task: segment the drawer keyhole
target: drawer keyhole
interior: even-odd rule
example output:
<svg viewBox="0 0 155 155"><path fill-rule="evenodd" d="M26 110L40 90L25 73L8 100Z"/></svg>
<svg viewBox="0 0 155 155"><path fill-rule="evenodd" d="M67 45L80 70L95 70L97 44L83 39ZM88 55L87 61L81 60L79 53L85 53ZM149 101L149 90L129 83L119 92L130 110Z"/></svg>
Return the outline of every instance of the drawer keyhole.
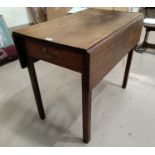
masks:
<svg viewBox="0 0 155 155"><path fill-rule="evenodd" d="M44 48L41 50L45 53L48 51L46 50L48 49Z"/></svg>
<svg viewBox="0 0 155 155"><path fill-rule="evenodd" d="M49 53L47 49L48 48L44 48L42 49L43 53L47 54L46 55L49 59L53 59L59 52L57 51L53 51Z"/></svg>

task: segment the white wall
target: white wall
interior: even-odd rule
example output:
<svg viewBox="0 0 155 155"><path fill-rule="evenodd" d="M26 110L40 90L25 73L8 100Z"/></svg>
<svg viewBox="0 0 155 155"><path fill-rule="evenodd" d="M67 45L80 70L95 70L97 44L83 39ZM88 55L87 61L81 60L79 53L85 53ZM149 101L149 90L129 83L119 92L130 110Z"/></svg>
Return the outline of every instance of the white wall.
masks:
<svg viewBox="0 0 155 155"><path fill-rule="evenodd" d="M131 12L138 12L139 11L139 7L130 7L129 10Z"/></svg>
<svg viewBox="0 0 155 155"><path fill-rule="evenodd" d="M4 8L6 7L0 7L0 14L4 16L3 17L6 23L9 28L12 27L13 27L26 24L30 23L30 21L31 21L29 16L28 13L27 9L24 7L10 7Z"/></svg>
<svg viewBox="0 0 155 155"><path fill-rule="evenodd" d="M0 7L0 14L2 14L6 23L10 29L10 27L13 27L18 26L26 24L33 22L32 21L29 14L30 14L28 10L24 7ZM138 7L135 7L128 9L132 12L137 12L139 8Z"/></svg>

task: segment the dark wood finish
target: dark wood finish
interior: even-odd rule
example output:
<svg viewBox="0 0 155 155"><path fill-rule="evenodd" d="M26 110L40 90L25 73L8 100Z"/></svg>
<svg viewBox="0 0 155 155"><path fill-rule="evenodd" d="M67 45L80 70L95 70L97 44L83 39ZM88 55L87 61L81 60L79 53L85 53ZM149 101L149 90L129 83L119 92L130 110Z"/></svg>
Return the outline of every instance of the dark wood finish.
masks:
<svg viewBox="0 0 155 155"><path fill-rule="evenodd" d="M155 48L155 44L148 43L149 34L151 31L155 31L155 27L154 23L150 24L152 23L143 23L143 24L146 29L146 31L143 43L141 44L141 48L145 48L143 49L148 48ZM144 8L145 12L145 18L155 18L155 8L153 7L146 7Z"/></svg>
<svg viewBox="0 0 155 155"><path fill-rule="evenodd" d="M132 21L132 22L124 27L119 31L116 32L93 48L92 47L89 51L90 55L90 89L94 88L103 78L106 74L110 72L113 67L132 49L134 48L140 37L142 24L142 20L140 17L140 19Z"/></svg>
<svg viewBox="0 0 155 155"><path fill-rule="evenodd" d="M149 43L148 41L149 35L151 31L155 31L155 24L153 23L149 23L143 22L143 26L145 27L145 34L143 42L136 47L135 49L138 53L142 53L146 51L147 48L151 48L155 49L155 44ZM153 7L146 7L142 9L144 14L145 14L145 18L155 18L155 8Z"/></svg>
<svg viewBox="0 0 155 155"><path fill-rule="evenodd" d="M56 19L26 28L21 29L14 32L13 35L15 42L19 55L21 64L23 68L28 66L29 62L26 61L25 56L43 60L82 73L82 102L83 124L83 141L87 143L90 139L91 131L91 100L92 90L115 65L128 53L132 50L139 40L142 26L143 15L138 13L133 13L109 11L92 9L89 9L82 12ZM46 40L47 36L49 38L53 38L53 40L51 41ZM126 72L126 75L128 74L129 70L127 65ZM39 88L34 88L37 93L39 93ZM31 80L37 82L36 78ZM131 63L129 58L128 65ZM125 79L127 82L128 75ZM41 97L39 100L41 101Z"/></svg>
<svg viewBox="0 0 155 155"><path fill-rule="evenodd" d="M25 40L25 45L27 49L27 54L30 56L35 57L35 58L44 60L51 63L56 64L60 66L65 67L72 70L80 72L82 72L82 57L81 53L72 51L73 50L65 50L64 48L60 49L62 48L53 47L49 45L42 43L38 43L37 41L29 40Z"/></svg>
<svg viewBox="0 0 155 155"><path fill-rule="evenodd" d="M51 20L57 18L63 17L64 16L69 15L68 12L71 8L72 7L48 7L46 8L47 16L47 20Z"/></svg>
<svg viewBox="0 0 155 155"><path fill-rule="evenodd" d="M28 66L27 59L27 55L25 46L24 42L24 38L22 36L18 35L17 35L13 32L12 34L15 45L17 50L18 56L20 63L21 67L24 68Z"/></svg>
<svg viewBox="0 0 155 155"><path fill-rule="evenodd" d="M88 143L90 139L91 133L91 104L92 90L89 90L89 78L90 78L89 76L90 58L89 54L86 53L84 56L83 63L84 68L83 66L82 79L82 111L83 127L83 142Z"/></svg>
<svg viewBox="0 0 155 155"><path fill-rule="evenodd" d="M150 48L155 49L155 44L150 43L146 42L143 43L141 48L144 48L143 52L144 51L145 51L146 48Z"/></svg>
<svg viewBox="0 0 155 155"><path fill-rule="evenodd" d="M148 40L149 32L151 32L146 29L146 32L143 43L144 45Z"/></svg>
<svg viewBox="0 0 155 155"><path fill-rule="evenodd" d="M87 79L82 78L82 112L83 116L82 114L83 124L83 142L88 143L90 139L91 131L91 102L92 93L91 89L90 91L86 89L85 85L86 81L85 80Z"/></svg>
<svg viewBox="0 0 155 155"><path fill-rule="evenodd" d="M133 54L133 50L131 50L128 54L126 66L124 76L122 88L124 88L125 89L127 85L129 73L132 59Z"/></svg>
<svg viewBox="0 0 155 155"><path fill-rule="evenodd" d="M138 13L132 13L116 11L111 11L92 9L87 9L89 10L82 11L78 13L67 16L62 17L38 24L17 30L15 32L21 35L31 36L31 37L40 39L45 40L45 38L53 38L53 42L58 43L56 44L66 45L72 47L76 47L81 49L85 49L87 50L97 44L103 40L104 40L112 34L121 29L133 21L143 17L142 14Z"/></svg>
<svg viewBox="0 0 155 155"><path fill-rule="evenodd" d="M30 11L32 18L35 24L40 23L46 21L47 21L47 15L45 9L46 8L40 7L28 7L27 10Z"/></svg>
<svg viewBox="0 0 155 155"><path fill-rule="evenodd" d="M43 106L40 92L39 88L36 74L33 62L31 57L29 57L27 58L29 63L28 64L28 70L30 77L33 90L34 93L37 106L40 118L43 119L45 119L45 114Z"/></svg>
<svg viewBox="0 0 155 155"><path fill-rule="evenodd" d="M145 24L144 26L146 29L144 40L141 45L141 48L155 48L155 44L149 43L148 41L149 35L151 31L155 31L155 25L151 24L153 25L149 24Z"/></svg>

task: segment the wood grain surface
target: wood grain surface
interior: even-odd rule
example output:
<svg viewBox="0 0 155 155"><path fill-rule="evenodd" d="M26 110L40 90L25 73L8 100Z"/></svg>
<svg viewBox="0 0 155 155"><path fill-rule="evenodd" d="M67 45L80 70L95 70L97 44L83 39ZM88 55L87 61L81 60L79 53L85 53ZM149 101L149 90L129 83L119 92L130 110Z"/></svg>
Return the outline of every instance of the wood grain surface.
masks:
<svg viewBox="0 0 155 155"><path fill-rule="evenodd" d="M87 9L89 10L85 10L78 13L52 20L35 25L20 29L15 31L16 33L20 33L21 35L25 35L31 37L46 40L46 38L50 38L54 39L50 42L54 42L58 44L61 44L82 49L88 49L95 45L123 27L140 16L142 16L142 14L138 13L132 13L116 11L110 11L95 9Z"/></svg>
<svg viewBox="0 0 155 155"><path fill-rule="evenodd" d="M106 74L110 72L113 67L132 49L133 49L136 44L138 43L140 36L142 28L142 18L137 19L139 20L135 20L133 21L129 24L119 31L113 34L102 42L101 42L89 51L90 55L90 80L90 88L88 89L91 89L95 87L97 83L98 83L103 79Z"/></svg>

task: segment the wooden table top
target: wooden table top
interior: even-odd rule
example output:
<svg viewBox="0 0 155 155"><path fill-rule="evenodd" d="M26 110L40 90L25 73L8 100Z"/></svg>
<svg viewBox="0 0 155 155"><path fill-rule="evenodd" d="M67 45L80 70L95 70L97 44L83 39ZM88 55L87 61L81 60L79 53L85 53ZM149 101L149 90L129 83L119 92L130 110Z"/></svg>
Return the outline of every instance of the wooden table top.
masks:
<svg viewBox="0 0 155 155"><path fill-rule="evenodd" d="M20 33L18 34L23 35L43 40L46 40L46 38L50 38L54 39L51 42L78 48L87 50L91 48L108 37L128 24L137 18L138 18L143 15L139 13L132 13L116 11L110 11L94 9L88 9L78 13L62 17L35 25L20 29L16 30L15 33Z"/></svg>

